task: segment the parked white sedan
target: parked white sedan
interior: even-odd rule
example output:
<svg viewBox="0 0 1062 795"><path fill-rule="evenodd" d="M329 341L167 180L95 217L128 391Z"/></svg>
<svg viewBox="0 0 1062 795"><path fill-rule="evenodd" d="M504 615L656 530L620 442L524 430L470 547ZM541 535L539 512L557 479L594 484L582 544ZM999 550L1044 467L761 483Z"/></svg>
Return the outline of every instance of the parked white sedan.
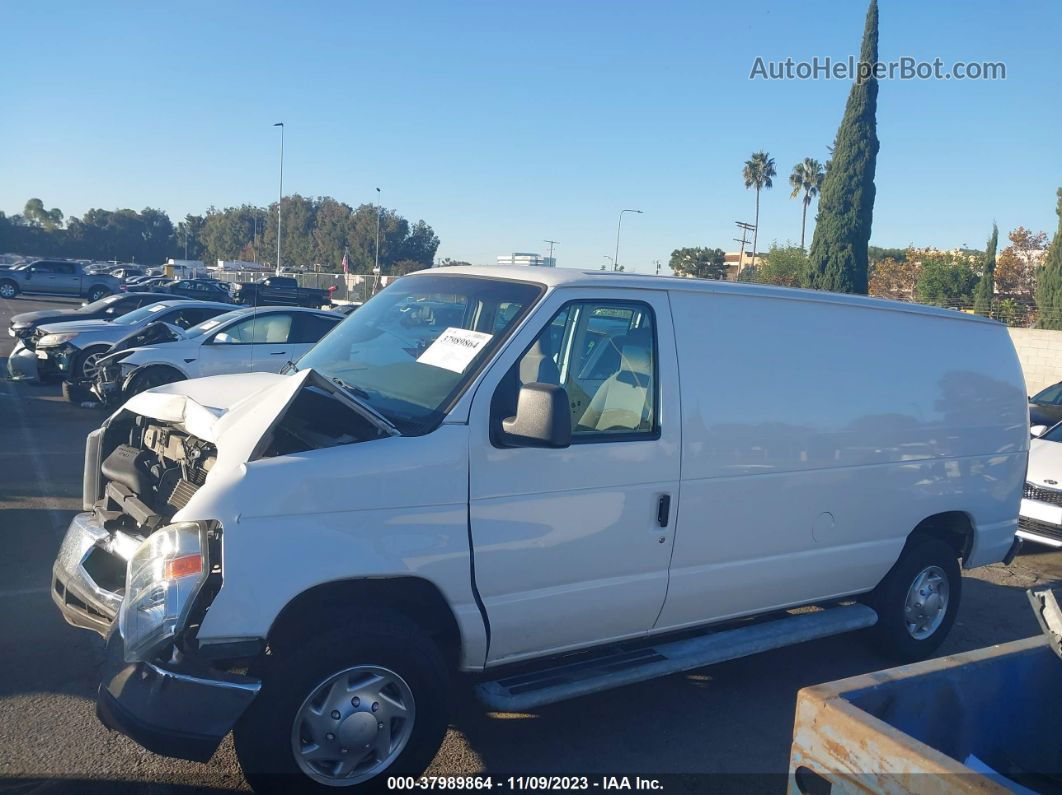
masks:
<svg viewBox="0 0 1062 795"><path fill-rule="evenodd" d="M289 363L296 361L344 318L334 312L292 307L239 308L205 321L185 331L170 326L156 337L165 341L117 350L101 359L92 390L103 402L121 401L149 388L176 381L214 375L263 371L277 373Z"/></svg>
<svg viewBox="0 0 1062 795"><path fill-rule="evenodd" d="M1020 509L1017 536L1025 540L1057 548L1062 546L1062 423L1058 423L1030 443L1027 475Z"/></svg>

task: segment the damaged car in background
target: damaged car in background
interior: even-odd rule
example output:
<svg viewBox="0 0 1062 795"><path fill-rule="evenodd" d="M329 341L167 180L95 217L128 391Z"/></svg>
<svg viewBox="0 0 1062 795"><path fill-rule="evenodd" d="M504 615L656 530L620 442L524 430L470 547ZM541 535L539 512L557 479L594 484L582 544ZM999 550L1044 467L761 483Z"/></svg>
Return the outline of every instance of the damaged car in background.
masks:
<svg viewBox="0 0 1062 795"><path fill-rule="evenodd" d="M279 372L300 357L345 318L335 312L288 307L238 308L206 320L186 330L167 324L156 323L118 342L98 360L90 392L106 404L114 404L155 386L197 377L248 372Z"/></svg>
<svg viewBox="0 0 1062 795"><path fill-rule="evenodd" d="M56 308L16 314L10 320L8 335L17 339L16 344L7 361L8 374L14 380L34 380L38 378L36 354L34 350L37 327L50 324L89 320L112 321L146 305L170 298L170 296L148 293L132 295L120 293L74 308Z"/></svg>
<svg viewBox="0 0 1062 795"><path fill-rule="evenodd" d="M39 327L34 335L33 342L38 377L43 380L59 378L71 382L88 381L94 375L97 362L114 343L136 330L155 322L163 322L183 328L191 327L207 319L231 310L232 305L176 299L150 303L110 322L102 320L84 320L50 324Z"/></svg>

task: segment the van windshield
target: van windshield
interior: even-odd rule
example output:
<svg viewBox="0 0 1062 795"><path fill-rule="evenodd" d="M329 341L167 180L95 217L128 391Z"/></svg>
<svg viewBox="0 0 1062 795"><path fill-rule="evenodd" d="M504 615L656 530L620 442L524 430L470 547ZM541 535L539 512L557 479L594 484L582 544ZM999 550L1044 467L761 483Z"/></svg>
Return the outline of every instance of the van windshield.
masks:
<svg viewBox="0 0 1062 795"><path fill-rule="evenodd" d="M348 391L384 416L405 435L418 435L432 431L480 367L500 345L545 290L541 284L466 276L413 275L399 279L366 303L298 361L298 369L311 368L346 387Z"/></svg>

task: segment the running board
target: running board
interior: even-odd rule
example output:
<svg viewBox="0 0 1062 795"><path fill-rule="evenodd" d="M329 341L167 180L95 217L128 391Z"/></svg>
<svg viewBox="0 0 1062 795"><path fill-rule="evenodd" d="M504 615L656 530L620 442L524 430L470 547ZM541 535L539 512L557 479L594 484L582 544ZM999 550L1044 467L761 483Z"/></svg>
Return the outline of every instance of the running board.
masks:
<svg viewBox="0 0 1062 795"><path fill-rule="evenodd" d="M877 622L877 613L864 604L851 604L808 613L803 613L641 648L620 650L566 664L514 675L476 685L476 695L485 705L499 711L519 712L575 697L636 683L807 641L869 627Z"/></svg>

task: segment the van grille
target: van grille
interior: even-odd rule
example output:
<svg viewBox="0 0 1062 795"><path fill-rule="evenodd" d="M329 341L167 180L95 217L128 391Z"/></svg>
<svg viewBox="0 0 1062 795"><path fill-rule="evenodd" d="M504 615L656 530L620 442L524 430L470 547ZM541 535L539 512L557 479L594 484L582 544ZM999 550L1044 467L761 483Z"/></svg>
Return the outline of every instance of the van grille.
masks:
<svg viewBox="0 0 1062 795"><path fill-rule="evenodd" d="M1051 504L1062 505L1062 491L1057 491L1036 486L1030 483L1026 482L1024 487L1023 494L1024 498L1034 500Z"/></svg>

